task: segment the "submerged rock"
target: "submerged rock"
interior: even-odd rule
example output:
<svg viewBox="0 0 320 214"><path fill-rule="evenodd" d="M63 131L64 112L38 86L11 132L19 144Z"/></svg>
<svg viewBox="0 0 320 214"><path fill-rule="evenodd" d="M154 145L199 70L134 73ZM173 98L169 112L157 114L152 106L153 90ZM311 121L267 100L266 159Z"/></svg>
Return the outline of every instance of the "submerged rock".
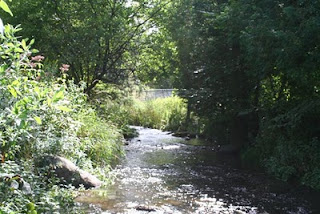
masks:
<svg viewBox="0 0 320 214"><path fill-rule="evenodd" d="M41 161L37 164L41 167L44 167L49 166L54 172L56 177L60 179L62 183L67 184L71 184L76 187L78 187L82 185L86 188L94 188L99 187L103 184L102 183L98 178L91 174L83 170L82 170L69 160L65 158L58 156L46 155L48 156L43 156Z"/></svg>
<svg viewBox="0 0 320 214"><path fill-rule="evenodd" d="M156 210L153 208L148 206L140 205L136 207L136 210L139 211L151 212L155 212Z"/></svg>
<svg viewBox="0 0 320 214"><path fill-rule="evenodd" d="M185 140L189 140L201 137L203 136L200 136L197 134L186 132L176 132L172 134L172 136L177 137L184 138Z"/></svg>

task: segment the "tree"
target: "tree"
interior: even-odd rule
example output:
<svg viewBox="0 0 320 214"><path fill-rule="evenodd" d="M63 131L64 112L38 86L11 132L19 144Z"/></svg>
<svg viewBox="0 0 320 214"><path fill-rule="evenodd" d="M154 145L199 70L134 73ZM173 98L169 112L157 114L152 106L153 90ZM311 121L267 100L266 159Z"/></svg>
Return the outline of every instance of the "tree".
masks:
<svg viewBox="0 0 320 214"><path fill-rule="evenodd" d="M320 187L319 180L320 138L319 124L320 110L319 93L319 63L319 47L320 41L318 24L320 4L318 1L282 2L265 0L217 1L182 0L177 2L167 23L167 28L176 42L180 64L179 69L181 76L181 88L186 89L188 93L183 95L190 101L192 111L206 121L207 134L216 136L221 135L220 142L230 142L240 148L247 148L245 155L251 162L256 160L261 162L270 172L282 179L298 178L303 182L316 188Z"/></svg>
<svg viewBox="0 0 320 214"><path fill-rule="evenodd" d="M134 65L130 64L129 52L139 48L139 37L152 26L153 18L158 15L167 3L159 0L149 1L140 0L138 1L112 0L100 1L102 0L70 1L61 0L49 1L26 1L18 0L13 3L13 9L17 15L12 22L20 22L25 30L23 33L30 37L35 37L38 42L36 45L40 49L52 60L57 60L70 65L70 73L76 82L85 81L87 85L86 90L89 93L99 81L107 83L118 83L124 81L131 71L135 70ZM28 16L25 14L28 10Z"/></svg>
<svg viewBox="0 0 320 214"><path fill-rule="evenodd" d="M131 57L136 59L136 76L140 81L149 86L155 88L174 88L178 80L177 57L177 52L175 43L171 39L167 32L164 29L160 30L156 26L152 31L144 35L141 39L140 48L133 52Z"/></svg>

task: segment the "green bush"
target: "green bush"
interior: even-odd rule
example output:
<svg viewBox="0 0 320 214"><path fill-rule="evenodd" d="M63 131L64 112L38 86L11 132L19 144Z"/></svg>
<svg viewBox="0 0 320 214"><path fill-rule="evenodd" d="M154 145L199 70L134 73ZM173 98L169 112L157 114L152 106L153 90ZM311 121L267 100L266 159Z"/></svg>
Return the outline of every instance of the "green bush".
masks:
<svg viewBox="0 0 320 214"><path fill-rule="evenodd" d="M74 197L71 186L63 189L56 185L56 180L44 179L46 175L41 175L41 169L33 168L33 160L45 154L51 154L60 155L68 158L81 167L101 175L100 179L106 179L106 173L109 169L109 165L122 154L121 146L122 136L114 125L98 117L95 111L87 102L87 97L83 92L83 87L76 85L71 81L67 81L67 65L62 66L61 73L61 78L52 79L47 75L48 69L44 69L42 64L43 56L30 56L37 51L31 50L32 41L20 40L14 35L20 29L6 25L4 35L0 35L0 134L0 148L1 156L0 179L4 178L5 182L0 182L0 213L78 213L73 200ZM15 181L17 174L31 185L32 193L23 192L20 188L12 187L11 183Z"/></svg>
<svg viewBox="0 0 320 214"><path fill-rule="evenodd" d="M1 146L0 149L2 154L3 160L7 159L28 158L46 153L57 154L67 154L78 142L75 133L78 128L78 124L72 117L72 112L81 106L79 106L79 100L85 100L77 88L78 96L70 96L65 79L60 79L53 81L40 80L45 74L42 69L42 64L43 56L30 57L33 51L30 50L31 43L27 44L26 40L19 41L14 35L19 29L7 25L5 31L5 35L1 37L0 53L2 57L0 69L0 92L1 96L0 109L0 128L1 132L0 137Z"/></svg>
<svg viewBox="0 0 320 214"><path fill-rule="evenodd" d="M33 173L36 171L33 167L31 162L26 162L18 164L12 161L8 161L4 163L1 163L0 172L1 177L0 188L0 214L19 213L35 214L40 213L80 213L80 210L76 206L74 201L75 193L70 187L62 189L54 184L44 186L43 179L44 175ZM30 192L25 188L19 188L19 182L13 178L18 176L22 177L23 181L30 185Z"/></svg>
<svg viewBox="0 0 320 214"><path fill-rule="evenodd" d="M280 179L286 181L295 181L319 190L320 188L320 178L319 167L320 159L319 124L319 110L320 104L319 99L311 99L305 102L301 102L297 105L292 105L292 107L284 113L280 114L278 113L276 117L268 116L261 125L261 130L254 148L259 156L256 160L271 174Z"/></svg>
<svg viewBox="0 0 320 214"><path fill-rule="evenodd" d="M154 100L144 101L139 100L132 97L130 89L121 89L113 86L109 86L100 84L95 90L91 98L93 105L97 106L97 110L100 117L117 125L118 128L122 130L122 134L128 138L136 136L136 134L133 130L129 128L129 125L136 125L164 130L178 131L179 130L187 131L185 125L187 108L186 107L186 103L184 99L177 97L159 98Z"/></svg>
<svg viewBox="0 0 320 214"><path fill-rule="evenodd" d="M108 123L114 124L121 132L125 138L131 138L137 136L135 130L129 127L129 114L127 106L132 106L133 101L129 95L130 93L130 88L119 88L118 86L103 84L98 84L90 97L90 102L95 108L99 118Z"/></svg>

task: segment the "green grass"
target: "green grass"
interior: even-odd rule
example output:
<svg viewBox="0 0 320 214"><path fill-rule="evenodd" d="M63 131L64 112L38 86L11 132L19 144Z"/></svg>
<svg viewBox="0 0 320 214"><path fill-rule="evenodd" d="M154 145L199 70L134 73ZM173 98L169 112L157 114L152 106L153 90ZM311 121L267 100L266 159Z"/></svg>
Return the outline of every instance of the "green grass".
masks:
<svg viewBox="0 0 320 214"><path fill-rule="evenodd" d="M81 123L81 126L77 134L80 139L82 149L84 150L87 156L92 162L93 166L104 168L111 165L117 161L123 154L122 147L123 138L120 132L114 124L99 117L96 112L92 110L93 111L85 111L78 114L78 118Z"/></svg>
<svg viewBox="0 0 320 214"><path fill-rule="evenodd" d="M167 98L160 98L153 100L148 101L144 101L134 100L132 104L127 107L129 118L129 123L133 125L137 125L146 127L159 129L164 130L170 130L175 131L183 129L184 124L187 110L185 101L181 98L177 97L169 97Z"/></svg>

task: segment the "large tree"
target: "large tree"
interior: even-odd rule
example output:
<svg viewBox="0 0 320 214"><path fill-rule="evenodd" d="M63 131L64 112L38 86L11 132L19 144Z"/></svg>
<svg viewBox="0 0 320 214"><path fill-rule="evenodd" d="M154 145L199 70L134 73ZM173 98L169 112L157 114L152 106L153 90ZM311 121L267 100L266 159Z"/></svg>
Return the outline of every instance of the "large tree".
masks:
<svg viewBox="0 0 320 214"><path fill-rule="evenodd" d="M43 0L35 1L17 0L12 3L12 9L16 15L9 22L16 24L21 23L24 30L23 34L30 37L36 38L36 45L51 61L56 60L70 65L70 73L76 82L85 81L87 85L86 90L88 93L100 81L108 83L115 83L123 81L129 73L136 69L131 56L139 48L141 35L148 31L154 25L153 20L164 9L167 2L158 0L149 1L141 0L132 1L124 0L86 0L82 1L72 0L59 0L49 1Z"/></svg>
<svg viewBox="0 0 320 214"><path fill-rule="evenodd" d="M248 150L247 156L251 162L262 161L269 171L283 179L297 177L312 186L319 188L320 132L319 126L320 108L319 96L320 56L319 46L320 42L319 32L320 2L316 1L229 0L229 1L181 0L176 2L176 7L172 8L172 15L166 25L176 42L180 64L179 68L181 75L181 87L188 90L186 96L191 104L194 112L206 121L207 133L214 136L221 135L223 142L230 142L239 147L247 146Z"/></svg>

